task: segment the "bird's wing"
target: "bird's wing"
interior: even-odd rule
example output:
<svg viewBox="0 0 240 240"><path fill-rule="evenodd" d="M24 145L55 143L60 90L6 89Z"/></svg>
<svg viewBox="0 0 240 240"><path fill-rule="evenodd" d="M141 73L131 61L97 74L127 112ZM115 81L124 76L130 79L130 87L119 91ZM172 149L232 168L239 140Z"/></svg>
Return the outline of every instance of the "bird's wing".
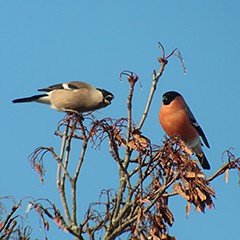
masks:
<svg viewBox="0 0 240 240"><path fill-rule="evenodd" d="M191 124L194 126L198 133L201 137L203 141L208 148L210 148L210 146L203 131L199 125L190 109L186 104L185 110L187 111Z"/></svg>
<svg viewBox="0 0 240 240"><path fill-rule="evenodd" d="M53 85L45 88L39 89L37 90L39 91L43 91L48 92L58 89L64 89L63 84L55 84L57 85Z"/></svg>
<svg viewBox="0 0 240 240"><path fill-rule="evenodd" d="M72 82L66 83L53 85L45 88L39 89L37 90L39 91L43 91L48 92L59 89L63 89L72 91L77 89L86 88L89 84L82 82L78 81L74 81Z"/></svg>

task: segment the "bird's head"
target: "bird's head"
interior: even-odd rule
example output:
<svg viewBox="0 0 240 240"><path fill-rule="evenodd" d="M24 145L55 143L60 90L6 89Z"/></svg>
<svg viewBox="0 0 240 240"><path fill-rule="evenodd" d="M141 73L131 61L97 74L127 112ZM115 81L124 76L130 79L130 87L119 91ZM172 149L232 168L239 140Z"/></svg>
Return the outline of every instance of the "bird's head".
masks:
<svg viewBox="0 0 240 240"><path fill-rule="evenodd" d="M112 100L114 99L114 95L108 91L107 91L103 89L97 89L102 93L103 97L103 98L102 102L107 105L110 105Z"/></svg>
<svg viewBox="0 0 240 240"><path fill-rule="evenodd" d="M176 97L181 96L178 92L173 91L169 91L169 92L164 93L162 99L163 104L165 105L169 105Z"/></svg>

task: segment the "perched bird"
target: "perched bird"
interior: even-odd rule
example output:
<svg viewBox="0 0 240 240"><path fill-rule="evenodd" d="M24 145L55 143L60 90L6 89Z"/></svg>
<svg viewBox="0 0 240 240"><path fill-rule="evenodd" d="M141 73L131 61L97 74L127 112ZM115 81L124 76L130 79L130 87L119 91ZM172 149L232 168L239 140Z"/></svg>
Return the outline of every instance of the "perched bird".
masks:
<svg viewBox="0 0 240 240"><path fill-rule="evenodd" d="M88 83L77 81L73 81L71 82L54 85L42 89L38 89L38 91L46 92L47 93L31 96L31 97L16 99L11 102L15 103L32 102L36 102L50 105L52 109L62 112L68 112L66 113L74 112L81 113L95 110L99 109L104 108L111 104L111 102L114 98L113 94L103 89L96 88Z"/></svg>
<svg viewBox="0 0 240 240"><path fill-rule="evenodd" d="M167 134L167 135L171 137L178 136L188 144L192 148L199 160L201 165L205 169L210 169L210 166L203 152L201 145L202 145L199 136L200 136L207 147L210 148L210 147L205 135L196 120L188 106L181 95L178 92L170 91L163 94L162 105L159 114L159 120L162 127Z"/></svg>

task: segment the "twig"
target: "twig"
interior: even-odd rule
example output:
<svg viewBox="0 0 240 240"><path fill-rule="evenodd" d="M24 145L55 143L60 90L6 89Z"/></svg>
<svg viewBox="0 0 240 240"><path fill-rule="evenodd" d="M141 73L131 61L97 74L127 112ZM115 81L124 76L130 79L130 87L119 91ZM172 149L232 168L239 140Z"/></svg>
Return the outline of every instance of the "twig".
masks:
<svg viewBox="0 0 240 240"><path fill-rule="evenodd" d="M81 155L79 159L78 165L75 172L74 176L71 182L72 198L72 220L74 225L77 226L76 210L77 206L76 201L76 182L77 182L81 167L84 160L84 158L87 146L88 138L89 140L90 135L87 137L86 135L85 128L82 122L82 119L79 119L79 122L80 124L83 137L83 143L82 148Z"/></svg>
<svg viewBox="0 0 240 240"><path fill-rule="evenodd" d="M226 170L231 169L230 165L232 165L232 162L228 162L226 163L215 173L211 176L206 179L208 183L209 182L213 180L220 175L226 172Z"/></svg>
<svg viewBox="0 0 240 240"><path fill-rule="evenodd" d="M162 62L161 60L160 65L161 63L159 71L157 75L156 74L155 69L153 72L153 78L152 85L151 87L149 96L144 113L143 112L142 118L137 128L137 129L141 129L145 121L148 114L153 97L153 96L155 92L158 81L162 74L164 70L164 68L167 63L167 61L165 61L162 57Z"/></svg>
<svg viewBox="0 0 240 240"><path fill-rule="evenodd" d="M67 168L68 156L70 155L66 154L65 158L64 167L62 163L62 162L65 150L66 150L65 148L67 140L70 123L71 119L69 115L67 118L67 124L65 129L64 134L62 138L62 145L60 154L60 158L55 158L55 159L59 160L58 168L57 173L57 185L61 200L65 214L68 224L71 225L72 223L70 213L67 202L65 188L65 174L67 175L70 181L71 178L69 174L66 174L67 173L66 166ZM60 178L61 173L61 169L63 169L63 171L62 182Z"/></svg>
<svg viewBox="0 0 240 240"><path fill-rule="evenodd" d="M64 133L62 137L62 144L60 152L60 156L59 158L61 162L63 159L64 154L65 150L65 147L68 133L70 121L70 117L67 118L67 123ZM57 171L57 186L59 187L61 183L60 177L61 173L61 166L59 163Z"/></svg>

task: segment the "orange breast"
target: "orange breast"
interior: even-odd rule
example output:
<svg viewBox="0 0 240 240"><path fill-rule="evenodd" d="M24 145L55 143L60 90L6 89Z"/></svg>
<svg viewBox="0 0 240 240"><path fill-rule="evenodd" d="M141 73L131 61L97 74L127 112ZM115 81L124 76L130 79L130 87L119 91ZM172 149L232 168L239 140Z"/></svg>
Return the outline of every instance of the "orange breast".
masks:
<svg viewBox="0 0 240 240"><path fill-rule="evenodd" d="M168 136L172 137L175 136L179 136L184 140L187 142L191 141L197 138L198 138L198 133L191 123L186 110L184 109L186 105L184 104L186 103L181 100L182 99L178 97L168 105L163 105L163 103L159 113L159 120L162 127Z"/></svg>

